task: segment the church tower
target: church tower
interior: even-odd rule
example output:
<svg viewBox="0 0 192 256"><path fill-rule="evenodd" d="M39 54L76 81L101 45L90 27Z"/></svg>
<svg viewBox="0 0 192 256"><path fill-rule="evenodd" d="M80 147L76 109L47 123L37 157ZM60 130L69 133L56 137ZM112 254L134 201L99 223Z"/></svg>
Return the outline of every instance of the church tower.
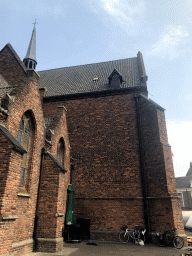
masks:
<svg viewBox="0 0 192 256"><path fill-rule="evenodd" d="M32 33L31 39L29 44L26 56L23 60L24 64L25 64L26 68L31 69L35 69L37 64L36 57L36 29L35 24L36 26L36 21L35 19L34 27Z"/></svg>

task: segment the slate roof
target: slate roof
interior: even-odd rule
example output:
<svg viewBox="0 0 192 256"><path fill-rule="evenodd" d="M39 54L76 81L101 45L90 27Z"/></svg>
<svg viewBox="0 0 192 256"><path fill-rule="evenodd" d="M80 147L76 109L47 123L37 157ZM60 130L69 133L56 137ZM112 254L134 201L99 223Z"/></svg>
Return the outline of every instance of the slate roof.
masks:
<svg viewBox="0 0 192 256"><path fill-rule="evenodd" d="M187 176L181 177L177 177L176 180L176 185L177 189L180 188L190 188L190 183L191 185L190 181L192 180L192 162L190 162L190 166L188 171L186 175Z"/></svg>
<svg viewBox="0 0 192 256"><path fill-rule="evenodd" d="M187 176L188 176L192 175L192 162L190 162L190 167L186 175Z"/></svg>
<svg viewBox="0 0 192 256"><path fill-rule="evenodd" d="M40 76L39 82L39 86L47 88L46 96L55 96L73 94L109 90L108 78L115 68L122 75L123 81L120 88L125 88L141 86L141 75L138 66L138 58L136 57L134 58L130 58L111 61L92 64L60 68L56 69L47 70L38 72Z"/></svg>
<svg viewBox="0 0 192 256"><path fill-rule="evenodd" d="M29 58L35 60L36 62L36 30L34 26L34 30L33 28L31 39L28 47L27 53L25 57L25 59Z"/></svg>
<svg viewBox="0 0 192 256"><path fill-rule="evenodd" d="M192 175L189 176L179 177L176 178L176 185L177 189L182 188L190 188L190 182L192 179Z"/></svg>

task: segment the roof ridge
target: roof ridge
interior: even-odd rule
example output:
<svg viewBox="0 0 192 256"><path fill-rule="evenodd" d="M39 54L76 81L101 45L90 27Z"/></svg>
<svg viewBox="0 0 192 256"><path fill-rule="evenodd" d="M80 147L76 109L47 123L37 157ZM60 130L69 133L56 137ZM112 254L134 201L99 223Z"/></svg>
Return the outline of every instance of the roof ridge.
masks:
<svg viewBox="0 0 192 256"><path fill-rule="evenodd" d="M133 57L131 58L118 59L116 60L104 61L93 63L78 65L70 66L59 68L48 69L46 70L37 71L37 73L40 72L48 71L53 70L57 70L67 68L75 67L86 66L91 65L98 64L102 63L100 64L107 63L117 61L126 60L131 59L135 59L138 57Z"/></svg>

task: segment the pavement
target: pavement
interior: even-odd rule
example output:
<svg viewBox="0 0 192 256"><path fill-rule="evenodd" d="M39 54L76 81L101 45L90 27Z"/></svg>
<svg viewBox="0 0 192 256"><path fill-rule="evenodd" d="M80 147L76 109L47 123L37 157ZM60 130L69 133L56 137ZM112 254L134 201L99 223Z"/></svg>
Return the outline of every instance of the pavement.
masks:
<svg viewBox="0 0 192 256"><path fill-rule="evenodd" d="M74 244L68 243L64 244L64 247L62 251L55 253L31 253L24 256L98 256L96 255L105 256L134 256L178 256L185 255L186 252L189 252L186 247L179 250L172 247L160 247L156 245L152 244L142 246L129 242L127 244L123 244L118 242L97 242L97 245L87 245L85 241L80 243L72 243Z"/></svg>
<svg viewBox="0 0 192 256"><path fill-rule="evenodd" d="M54 253L49 253L35 252L23 255L26 256L99 256L97 255L104 256L159 256L185 256L185 253L189 253L189 251L186 247L179 250L175 248L166 246L167 247L160 247L154 244L146 244L143 246L137 245L131 242L124 244L120 242L105 242L95 241L95 245L87 245L85 241L79 243L64 243L64 247L62 251ZM187 236L192 236L192 231L186 229L185 232Z"/></svg>

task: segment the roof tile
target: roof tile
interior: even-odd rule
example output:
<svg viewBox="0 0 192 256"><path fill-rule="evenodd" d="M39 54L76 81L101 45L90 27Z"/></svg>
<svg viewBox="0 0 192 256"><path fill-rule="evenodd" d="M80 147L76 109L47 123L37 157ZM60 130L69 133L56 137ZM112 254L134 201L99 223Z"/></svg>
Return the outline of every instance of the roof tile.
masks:
<svg viewBox="0 0 192 256"><path fill-rule="evenodd" d="M140 86L140 76L139 74L137 57L134 58L130 58L99 63L68 67L42 71L38 72L40 76L39 83L39 87L46 87L47 91L46 96L55 96L71 94L109 90L108 77L115 68L122 75L123 81L120 88L126 88ZM97 81L93 79L97 77Z"/></svg>

